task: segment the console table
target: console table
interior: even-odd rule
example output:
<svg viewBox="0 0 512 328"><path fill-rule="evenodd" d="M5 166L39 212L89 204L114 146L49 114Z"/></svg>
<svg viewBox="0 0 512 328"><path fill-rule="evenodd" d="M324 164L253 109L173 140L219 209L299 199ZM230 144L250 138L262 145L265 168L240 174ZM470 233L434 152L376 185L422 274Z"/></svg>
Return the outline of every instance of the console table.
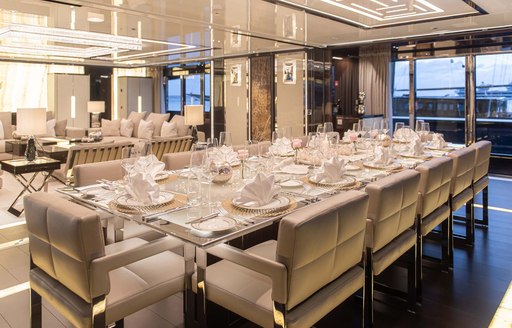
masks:
<svg viewBox="0 0 512 328"><path fill-rule="evenodd" d="M60 161L46 157L38 157L33 161L29 161L25 159L16 159L0 161L0 165L1 169L12 174L15 178L23 187L22 191L18 195L9 208L8 211L14 215L19 217L24 210L17 210L14 206L20 197L27 191L31 193L42 190L46 185L53 171L60 169ZM34 180L39 173L44 177L40 186L36 187L34 184ZM31 177L27 179L23 174L27 174L28 173L32 173Z"/></svg>

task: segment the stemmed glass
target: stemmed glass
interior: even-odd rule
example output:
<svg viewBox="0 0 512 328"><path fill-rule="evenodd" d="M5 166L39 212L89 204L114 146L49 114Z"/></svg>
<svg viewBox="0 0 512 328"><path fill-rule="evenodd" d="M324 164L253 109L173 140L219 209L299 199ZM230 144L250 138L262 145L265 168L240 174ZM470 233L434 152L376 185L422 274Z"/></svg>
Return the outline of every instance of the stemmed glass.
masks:
<svg viewBox="0 0 512 328"><path fill-rule="evenodd" d="M252 177L254 172L258 167L260 165L260 161L258 152L258 142L256 141L251 140L247 140L245 144L245 148L248 152L248 157L245 161L245 164L249 171L249 177Z"/></svg>
<svg viewBox="0 0 512 328"><path fill-rule="evenodd" d="M221 132L220 133L219 142L219 146L224 146L231 147L232 145L232 136L231 132L223 131Z"/></svg>
<svg viewBox="0 0 512 328"><path fill-rule="evenodd" d="M383 119L380 123L380 130L382 134L388 134L389 130L389 124L387 120L385 119Z"/></svg>
<svg viewBox="0 0 512 328"><path fill-rule="evenodd" d="M135 151L134 147L125 147L123 148L122 149L122 156L121 165L124 170L124 179L126 183L129 183L131 178L130 178L132 171L133 168L138 157L140 157L140 152Z"/></svg>
<svg viewBox="0 0 512 328"><path fill-rule="evenodd" d="M394 134L395 138L399 139L403 139L403 131L400 131L400 134L397 135L397 132L405 127L405 124L402 122L396 122L395 125Z"/></svg>
<svg viewBox="0 0 512 328"><path fill-rule="evenodd" d="M283 137L282 133L281 133L277 131L273 131L272 134L272 144L275 144L277 140Z"/></svg>
<svg viewBox="0 0 512 328"><path fill-rule="evenodd" d="M213 148L217 148L219 146L219 142L217 138L207 138L206 144L207 143L209 148L210 146L213 150Z"/></svg>
<svg viewBox="0 0 512 328"><path fill-rule="evenodd" d="M416 120L415 129L416 132L419 133L423 131L422 126L422 124L425 122L422 120Z"/></svg>
<svg viewBox="0 0 512 328"><path fill-rule="evenodd" d="M219 166L215 159L213 155L213 150L217 147L213 139L211 143L206 142L206 153L204 157L202 168L202 175L205 179L208 184L208 204L210 205L212 204L211 185L215 177L219 172Z"/></svg>
<svg viewBox="0 0 512 328"><path fill-rule="evenodd" d="M327 133L332 132L333 132L333 123L331 122L325 122L324 125L324 130L323 132L327 134Z"/></svg>

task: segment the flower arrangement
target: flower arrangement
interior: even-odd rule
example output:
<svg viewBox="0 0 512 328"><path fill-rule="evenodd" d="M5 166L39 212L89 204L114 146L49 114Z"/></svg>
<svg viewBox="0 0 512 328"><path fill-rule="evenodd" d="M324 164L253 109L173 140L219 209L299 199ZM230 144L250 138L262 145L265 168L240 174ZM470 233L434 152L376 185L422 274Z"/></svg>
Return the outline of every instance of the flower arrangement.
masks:
<svg viewBox="0 0 512 328"><path fill-rule="evenodd" d="M238 158L241 162L241 169L240 167L241 173L241 178L244 179L244 164L245 160L249 157L249 151L246 149L242 149L238 150Z"/></svg>
<svg viewBox="0 0 512 328"><path fill-rule="evenodd" d="M302 149L302 140L297 138L292 140L292 147L295 152L295 164L298 164L298 151L301 147Z"/></svg>

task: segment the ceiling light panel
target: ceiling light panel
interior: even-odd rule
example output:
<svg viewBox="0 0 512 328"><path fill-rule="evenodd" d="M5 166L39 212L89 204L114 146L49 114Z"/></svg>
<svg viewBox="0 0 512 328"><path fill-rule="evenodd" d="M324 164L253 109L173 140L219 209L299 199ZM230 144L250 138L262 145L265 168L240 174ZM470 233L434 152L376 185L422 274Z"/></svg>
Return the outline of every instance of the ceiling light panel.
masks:
<svg viewBox="0 0 512 328"><path fill-rule="evenodd" d="M468 4L472 0L453 0L449 1L445 0L310 0L306 2L302 0L275 0L281 3L294 6L308 10L312 13L317 13L324 16L336 18L351 24L366 28L371 28L418 22L423 20L452 18L461 16L481 14L480 12Z"/></svg>

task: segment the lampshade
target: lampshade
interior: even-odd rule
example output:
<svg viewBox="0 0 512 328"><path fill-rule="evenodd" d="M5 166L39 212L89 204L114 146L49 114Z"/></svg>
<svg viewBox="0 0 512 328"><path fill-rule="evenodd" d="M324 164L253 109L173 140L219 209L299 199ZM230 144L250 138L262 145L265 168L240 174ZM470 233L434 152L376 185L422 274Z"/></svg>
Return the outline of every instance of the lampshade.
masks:
<svg viewBox="0 0 512 328"><path fill-rule="evenodd" d="M203 105L185 105L184 108L185 124L194 126L199 125L204 125Z"/></svg>
<svg viewBox="0 0 512 328"><path fill-rule="evenodd" d="M105 112L105 102L103 101L88 101L87 106L87 111L90 113L101 113Z"/></svg>
<svg viewBox="0 0 512 328"><path fill-rule="evenodd" d="M17 121L17 135L26 135L30 136L35 135L46 134L47 130L46 119L46 108L18 108L16 117Z"/></svg>

